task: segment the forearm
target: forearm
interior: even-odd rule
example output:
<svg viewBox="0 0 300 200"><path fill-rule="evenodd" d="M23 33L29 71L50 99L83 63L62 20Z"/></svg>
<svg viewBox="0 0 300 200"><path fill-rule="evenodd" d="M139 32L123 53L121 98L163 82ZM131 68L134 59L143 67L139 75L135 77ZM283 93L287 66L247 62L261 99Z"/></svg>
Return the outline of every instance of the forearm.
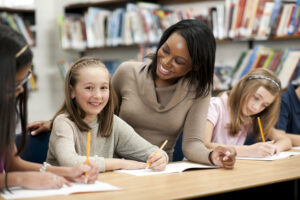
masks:
<svg viewBox="0 0 300 200"><path fill-rule="evenodd" d="M300 135L296 134L287 134L289 133L285 134L289 137L292 142L292 146L300 146Z"/></svg>
<svg viewBox="0 0 300 200"><path fill-rule="evenodd" d="M6 174L7 176L7 186L5 183L5 174L0 174L0 188L5 188L6 186L11 187L16 186L20 186L24 185L22 184L24 179L24 175L25 177L27 172L10 172Z"/></svg>
<svg viewBox="0 0 300 200"><path fill-rule="evenodd" d="M290 149L291 149L292 143L291 145L291 140L287 137L283 138L281 138L281 139L275 142L275 144L279 151L286 151Z"/></svg>
<svg viewBox="0 0 300 200"><path fill-rule="evenodd" d="M213 149L219 146L226 147L235 148L237 155L238 156L250 156L249 146L245 145L238 146L236 145L227 145L216 143L207 143L206 146L211 149Z"/></svg>

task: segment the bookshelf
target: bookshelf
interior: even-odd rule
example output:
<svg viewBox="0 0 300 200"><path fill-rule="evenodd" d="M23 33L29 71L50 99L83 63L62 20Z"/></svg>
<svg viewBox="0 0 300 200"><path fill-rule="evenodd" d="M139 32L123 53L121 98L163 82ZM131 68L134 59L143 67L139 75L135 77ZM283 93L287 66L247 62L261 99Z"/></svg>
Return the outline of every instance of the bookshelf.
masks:
<svg viewBox="0 0 300 200"><path fill-rule="evenodd" d="M217 53L216 62L219 56L223 54L218 51L232 51L232 56L223 56L231 59L230 65L233 69L234 65L232 61L237 62L242 51L253 50L259 45L266 46L272 46L273 50L278 47L282 49L287 48L292 48L296 43L296 47L300 45L300 13L299 0L294 1L266 0L215 0L211 1L207 0L159 0L155 1L153 6L141 6L135 1L112 0L108 1L85 3L69 4L64 7L65 12L65 16L73 16L74 22L69 22L79 25L78 21L82 24L84 24L90 13L102 12L101 8L107 12L106 16L110 17L115 10L122 9L117 16L124 15L124 13L134 10L131 6L128 10L127 3L132 3L136 5L140 15L135 15L143 20L142 9L151 9L150 14L154 19L151 23L152 27L158 27L154 40L134 40L128 43L122 43L122 38L116 38L120 41L116 43L101 42L101 45L88 45L88 28L84 31L80 33L76 32L76 36L80 35L86 40L80 45L74 48L70 45L64 50L70 50L79 52L80 56L87 55L97 55L97 52L102 55L104 51L111 52L117 56L124 53L124 49L133 49L137 52L142 49L156 45L156 43L164 29L182 19L191 17L201 19L207 23L213 31L217 41ZM144 29L142 34L149 34L149 29ZM163 17L160 16L159 12L163 12ZM145 21L141 27L145 28ZM160 26L156 25L157 19ZM285 22L282 20L285 15ZM226 59L224 66L227 66ZM293 24L293 28L291 30L291 24ZM111 35L107 33L107 38ZM128 57L129 60L134 57ZM171 16L168 20L167 16ZM123 26L122 22L119 26ZM280 26L282 30L279 31ZM141 57L140 55L135 57Z"/></svg>
<svg viewBox="0 0 300 200"><path fill-rule="evenodd" d="M20 32L25 38L28 43L31 47L35 46L36 42L35 41L35 34L36 36L35 29L35 11L34 9L22 8L18 8L6 7L0 6L0 24L5 24Z"/></svg>

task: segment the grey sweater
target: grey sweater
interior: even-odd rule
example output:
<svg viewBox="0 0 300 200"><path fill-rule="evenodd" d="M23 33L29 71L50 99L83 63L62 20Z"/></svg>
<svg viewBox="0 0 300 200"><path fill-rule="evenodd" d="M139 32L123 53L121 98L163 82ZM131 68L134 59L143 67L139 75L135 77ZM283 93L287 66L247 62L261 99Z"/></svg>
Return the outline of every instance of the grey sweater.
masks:
<svg viewBox="0 0 300 200"><path fill-rule="evenodd" d="M97 135L98 125L97 119L89 124L92 129L90 130L91 134L90 153L91 158L99 168L100 173L105 171L105 162L104 158L109 158L118 157L146 162L150 154L157 151L158 147L151 144L138 135L128 124L118 117L114 115L113 129L111 135L108 137L104 137ZM65 113L56 117L54 121L49 144L49 148L47 158L47 162L53 165L69 166L73 166L86 162L86 154L87 132L81 132L74 122L69 119ZM168 158L167 154L162 150L163 154Z"/></svg>
<svg viewBox="0 0 300 200"><path fill-rule="evenodd" d="M211 164L208 157L211 151L205 147L203 140L205 129L207 112L209 104L210 96L202 97L195 99L195 89L189 86L186 82L181 79L175 84L164 88L156 88L154 81L151 76L147 73L148 67L146 63L138 62L124 62L119 67L113 76L112 83L116 91L120 101L120 111L119 116L134 128L136 132L148 141L155 145L160 146L167 138L169 141L164 150L168 153L170 160L172 160L172 155L176 141L181 131L183 131L183 140L182 149L185 157L192 161L202 163ZM140 70L145 66L143 71Z"/></svg>

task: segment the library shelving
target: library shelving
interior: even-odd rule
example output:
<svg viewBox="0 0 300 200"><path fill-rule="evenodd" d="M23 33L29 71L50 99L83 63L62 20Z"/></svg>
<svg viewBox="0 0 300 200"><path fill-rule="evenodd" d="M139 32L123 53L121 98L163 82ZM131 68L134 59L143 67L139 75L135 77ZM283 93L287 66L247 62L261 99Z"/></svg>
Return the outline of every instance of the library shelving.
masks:
<svg viewBox="0 0 300 200"><path fill-rule="evenodd" d="M0 6L0 24L5 24L22 33L28 43L31 47L35 46L35 10L33 9L24 8L20 8L4 7Z"/></svg>
<svg viewBox="0 0 300 200"><path fill-rule="evenodd" d="M163 31L169 26L180 20L192 18L200 19L207 23L214 33L218 45L229 44L245 43L247 47L248 51L253 51L265 43L281 43L286 41L299 42L300 36L300 13L299 0L294 1L270 0L216 0L212 1L204 0L164 0L151 1L151 3L134 1L116 0L110 0L98 2L69 4L65 6L65 16L59 20L61 28L61 40L62 48L66 50L77 50L81 56L90 50L102 52L106 50L110 50L121 51L127 47L135 48L139 51L145 51L145 48L155 46ZM289 46L282 45L281 51L285 51L285 47L294 52ZM241 55L233 55L232 59L238 61ZM233 79L233 74L227 70L230 75L229 77ZM236 70L233 65L231 70Z"/></svg>

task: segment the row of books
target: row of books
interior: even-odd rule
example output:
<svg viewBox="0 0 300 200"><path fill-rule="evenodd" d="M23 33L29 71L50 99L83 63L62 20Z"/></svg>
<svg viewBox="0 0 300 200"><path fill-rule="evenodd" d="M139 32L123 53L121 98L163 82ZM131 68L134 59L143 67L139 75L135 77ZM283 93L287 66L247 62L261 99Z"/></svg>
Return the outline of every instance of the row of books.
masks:
<svg viewBox="0 0 300 200"><path fill-rule="evenodd" d="M256 68L264 68L268 69L272 71L277 75L281 82L283 88L287 88L289 83L293 80L300 79L300 49L292 49L278 50L269 48L262 46L256 46L255 48L247 51L242 52L234 67L230 69L227 67L220 67L219 70L216 66L215 75L215 89L228 89L232 87L246 74L250 71Z"/></svg>
<svg viewBox="0 0 300 200"><path fill-rule="evenodd" d="M300 27L299 23L300 19L300 15L299 0L293 3L283 3L282 0L276 0L272 1L268 0L226 0L225 5L225 15L227 20L226 23L226 29L229 38L249 38L265 39L271 36L275 36L280 37L290 35L300 35Z"/></svg>
<svg viewBox="0 0 300 200"><path fill-rule="evenodd" d="M33 31L31 31L31 26L30 22L23 18L21 15L17 14L12 14L5 12L0 12L0 24L4 24L9 26L11 27L15 30L21 33L25 38L27 42L30 46L33 46L35 43L35 39L34 41L35 36L33 35L35 35Z"/></svg>
<svg viewBox="0 0 300 200"><path fill-rule="evenodd" d="M200 19L207 23L212 30L216 38L221 40L228 38L252 38L265 39L271 36L300 35L300 15L299 0L294 3L284 3L280 0L271 1L267 0L225 0L212 7L186 8L167 9L157 4L149 3L128 3L125 8L119 8L112 10L96 7L89 7L84 14L78 13L66 13L65 17L59 19L59 23L61 31L61 41L63 49L76 49L83 50L86 48L95 48L109 46L140 44L156 44L164 30L171 25L183 19Z"/></svg>

